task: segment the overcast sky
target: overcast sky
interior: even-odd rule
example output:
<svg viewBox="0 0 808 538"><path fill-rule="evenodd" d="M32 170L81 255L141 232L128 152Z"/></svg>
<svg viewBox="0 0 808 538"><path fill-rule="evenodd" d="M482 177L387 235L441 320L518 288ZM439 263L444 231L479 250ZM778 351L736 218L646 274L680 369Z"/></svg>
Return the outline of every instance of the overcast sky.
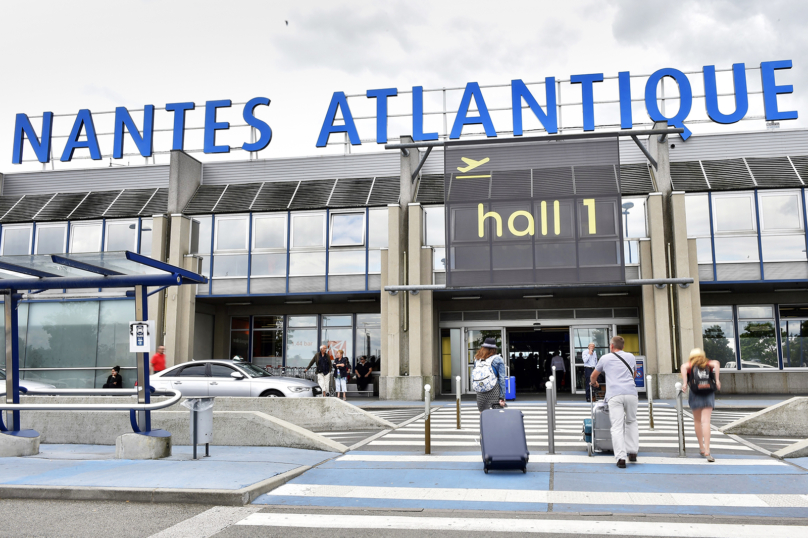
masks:
<svg viewBox="0 0 808 538"><path fill-rule="evenodd" d="M340 145L318 150L315 145L333 91L363 95L368 89L396 87L401 92L419 84L425 88L462 87L468 82L507 85L511 80L540 81L549 76L567 80L572 74L599 73L614 77L620 70L644 75L665 67L697 72L706 64L726 69L736 62L756 67L762 61L791 59L795 67L777 73L777 84L794 84L794 95L779 97L780 109L799 111L800 120L781 123L781 128L801 128L808 113L807 2L778 0L671 1L487 1L281 2L238 0L218 1L48 1L0 3L0 74L3 79L0 109L0 172L41 169L41 164L11 165L15 113L38 115L45 111L69 115L55 120L55 134L67 134L77 111L85 107L96 113L124 106L131 108L175 102L227 99L242 103L255 96L269 97L271 105L258 114L272 126L273 140L261 158L342 153ZM732 126L694 125L694 133L731 129L756 130L765 128L761 119ZM247 129L235 128L217 136L217 142L239 146L250 137ZM483 90L488 107L509 106L508 89ZM374 115L375 102L362 97L349 100L355 116ZM569 107L562 112L563 126L581 126L581 107ZM391 113L408 113L412 102L409 93L390 100ZM389 137L410 133L411 119L390 120ZM616 106L596 107L597 124L616 122ZM375 120L358 121L361 138L375 138ZM240 105L219 113L220 119L242 124ZM580 101L580 87L562 86L562 102ZM99 133L112 131L112 116L95 115L95 124ZM496 129L511 130L510 112L494 113ZM616 86L607 82L595 87L595 99L608 99ZM186 134L186 148L201 149L201 130ZM426 110L441 109L441 93L426 94ZM441 116L427 116L426 130L443 132ZM156 135L155 151L170 149L170 133ZM761 95L750 95L750 115L761 115ZM188 114L189 126L201 126L204 112L200 108ZM157 111L157 128L170 128L172 115ZM634 122L648 121L642 103L634 103ZM760 89L759 71L748 71L749 90ZM448 110L455 110L462 91L447 92ZM691 119L704 117L704 100L695 100ZM66 139L57 137L52 144L57 162ZM382 151L374 142L366 142L354 151ZM101 137L102 153L111 153L111 137ZM644 82L636 78L631 93L641 97ZM127 157L118 163L143 164L143 158ZM719 88L731 91L731 79L722 77ZM73 167L99 165L88 160L75 160ZM525 128L539 127L528 111ZM732 98L721 100L722 109L733 110ZM543 104L542 85L530 87ZM234 151L229 158L246 159L244 152ZM221 160L224 156L198 156L204 160ZM699 93L700 78L694 77L694 93ZM87 150L78 150L75 157L87 157ZM136 123L141 124L141 113L133 113ZM42 120L33 119L37 132Z"/></svg>

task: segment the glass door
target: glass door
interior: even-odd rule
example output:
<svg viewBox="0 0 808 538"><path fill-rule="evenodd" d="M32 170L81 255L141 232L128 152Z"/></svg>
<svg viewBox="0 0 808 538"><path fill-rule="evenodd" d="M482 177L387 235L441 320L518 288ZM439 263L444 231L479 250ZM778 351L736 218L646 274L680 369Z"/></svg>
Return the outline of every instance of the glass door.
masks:
<svg viewBox="0 0 808 538"><path fill-rule="evenodd" d="M587 381L584 374L584 365L582 356L582 352L587 349L590 343L595 343L595 351L598 359L604 354L609 353L609 344L611 327L607 326L593 326L591 327L571 327L571 353L574 366L571 370L572 377L571 382L573 394L585 393L585 389Z"/></svg>
<svg viewBox="0 0 808 538"><path fill-rule="evenodd" d="M474 392L471 386L471 373L474 367L474 357L484 342L486 338L495 338L497 346L497 353L502 354L502 338L503 330L499 328L496 329L468 329L467 336L467 348L466 371L465 370L466 378L464 385L465 392L468 393Z"/></svg>

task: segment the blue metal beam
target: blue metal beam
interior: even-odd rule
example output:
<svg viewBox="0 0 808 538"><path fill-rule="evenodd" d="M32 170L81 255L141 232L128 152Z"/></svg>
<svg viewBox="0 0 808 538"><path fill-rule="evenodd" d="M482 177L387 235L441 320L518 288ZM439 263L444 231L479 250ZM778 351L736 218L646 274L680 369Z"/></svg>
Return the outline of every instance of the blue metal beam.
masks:
<svg viewBox="0 0 808 538"><path fill-rule="evenodd" d="M31 268L10 263L4 261L0 261L0 269L6 270L39 278L52 277L61 277L61 275L46 272ZM15 279L7 279L11 281Z"/></svg>
<svg viewBox="0 0 808 538"><path fill-rule="evenodd" d="M186 270L179 267L162 262L130 251L126 251L125 255L128 260L148 266L163 271L181 276L185 283L204 284L208 282L207 278L191 271Z"/></svg>
<svg viewBox="0 0 808 538"><path fill-rule="evenodd" d="M53 262L58 264L105 276L110 276L125 275L123 273L73 259L57 255L50 255Z"/></svg>
<svg viewBox="0 0 808 538"><path fill-rule="evenodd" d="M138 275L127 275L80 277L61 277L52 279L24 278L0 280L0 289L27 290L56 289L101 288L129 288L139 285L153 287L179 285L185 283L197 283L196 281L190 282L178 275L168 274L140 274Z"/></svg>

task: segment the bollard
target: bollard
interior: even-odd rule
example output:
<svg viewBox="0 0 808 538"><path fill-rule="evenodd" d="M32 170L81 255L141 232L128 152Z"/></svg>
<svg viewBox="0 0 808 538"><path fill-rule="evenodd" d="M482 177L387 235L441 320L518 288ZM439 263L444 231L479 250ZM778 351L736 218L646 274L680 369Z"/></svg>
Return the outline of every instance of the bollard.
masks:
<svg viewBox="0 0 808 538"><path fill-rule="evenodd" d="M456 401L457 423L457 430L461 429L461 380L460 376L456 376Z"/></svg>
<svg viewBox="0 0 808 538"><path fill-rule="evenodd" d="M554 414L552 392L552 383L549 381L545 383L547 399L547 419L548 441L548 454L554 454Z"/></svg>
<svg viewBox="0 0 808 538"><path fill-rule="evenodd" d="M654 432L653 404L653 386L652 381L653 379L651 375L646 376L647 382L647 394L649 409L649 430Z"/></svg>
<svg viewBox="0 0 808 538"><path fill-rule="evenodd" d="M685 446L685 440L683 408L682 397L683 397L682 384L680 381L675 384L676 394L676 400L677 422L678 429L679 451L679 457L686 457Z"/></svg>
<svg viewBox="0 0 808 538"><path fill-rule="evenodd" d="M548 415L547 419L548 423L552 425L552 429L555 430L555 407L556 405L554 388L555 388L555 376L550 376L548 383L552 384L551 385L551 390L549 394L549 398L548 402L552 407L553 411L552 415Z"/></svg>
<svg viewBox="0 0 808 538"><path fill-rule="evenodd" d="M424 385L425 395L425 454L431 454L431 436L430 409L430 392L431 388L429 384Z"/></svg>

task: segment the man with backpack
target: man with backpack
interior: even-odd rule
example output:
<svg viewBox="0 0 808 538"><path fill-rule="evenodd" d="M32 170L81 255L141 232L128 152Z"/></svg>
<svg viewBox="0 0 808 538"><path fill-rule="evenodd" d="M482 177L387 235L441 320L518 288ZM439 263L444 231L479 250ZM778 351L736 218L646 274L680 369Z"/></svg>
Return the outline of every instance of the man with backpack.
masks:
<svg viewBox="0 0 808 538"><path fill-rule="evenodd" d="M597 378L602 372L606 376L606 392L604 402L608 407L611 424L611 433L613 449L618 468L626 468L627 455L630 462L636 462L639 445L639 433L637 419L638 395L634 378L636 367L636 359L631 353L623 352L624 340L621 336L614 336L610 341L610 353L602 356L598 361L594 371L590 377L590 384L596 388L600 387Z"/></svg>

